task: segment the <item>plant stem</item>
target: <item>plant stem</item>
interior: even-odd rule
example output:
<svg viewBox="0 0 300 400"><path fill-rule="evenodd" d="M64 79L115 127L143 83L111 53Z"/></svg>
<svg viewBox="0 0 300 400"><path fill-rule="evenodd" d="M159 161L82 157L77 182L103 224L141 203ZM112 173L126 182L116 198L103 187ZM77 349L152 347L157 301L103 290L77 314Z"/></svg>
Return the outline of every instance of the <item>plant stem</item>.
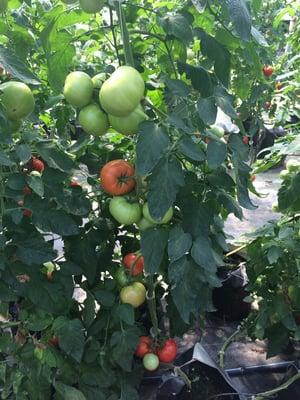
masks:
<svg viewBox="0 0 300 400"><path fill-rule="evenodd" d="M144 100L145 103L159 115L164 118L167 118L168 116L168 115L159 109L155 106L146 98Z"/></svg>
<svg viewBox="0 0 300 400"><path fill-rule="evenodd" d="M120 1L117 0L115 3L116 5L116 10L118 17L121 32L123 43L124 52L126 65L128 65L134 67L134 62L132 50L128 31L126 24L125 16L123 12L122 6Z"/></svg>
<svg viewBox="0 0 300 400"><path fill-rule="evenodd" d="M150 314L150 318L152 323L154 337L157 338L158 334L158 322L156 306L155 290L155 286L153 281L153 277L154 276L150 275L146 278L147 280L147 289L148 287L147 296L147 301Z"/></svg>
<svg viewBox="0 0 300 400"><path fill-rule="evenodd" d="M116 52L116 54L118 61L120 67L121 63L121 62L119 54L117 40L115 32L115 27L113 23L113 14L112 9L109 5L110 24L112 34L113 38L114 47Z"/></svg>
<svg viewBox="0 0 300 400"><path fill-rule="evenodd" d="M286 389L293 383L297 380L300 379L300 372L297 373L297 374L292 377L287 381L278 387L268 391L257 394L253 399L254 400L262 400L266 397L272 396L282 390Z"/></svg>
<svg viewBox="0 0 300 400"><path fill-rule="evenodd" d="M220 350L219 353L219 364L221 368L224 368L224 364L225 352L227 348L238 334L240 333L241 327L240 325L234 333L233 331L233 334L227 338Z"/></svg>

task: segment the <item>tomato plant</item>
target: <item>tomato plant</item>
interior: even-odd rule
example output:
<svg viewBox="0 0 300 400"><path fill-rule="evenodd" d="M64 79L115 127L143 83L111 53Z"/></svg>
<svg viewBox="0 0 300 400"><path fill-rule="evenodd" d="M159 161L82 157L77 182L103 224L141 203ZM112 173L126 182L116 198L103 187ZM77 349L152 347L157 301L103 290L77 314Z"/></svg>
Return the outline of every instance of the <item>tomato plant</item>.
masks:
<svg viewBox="0 0 300 400"><path fill-rule="evenodd" d="M242 140L247 133L242 122L266 101L270 85L274 89L273 78L266 80L262 73L263 65L269 63L265 38L251 23L257 20L258 11L242 1L216 2L194 2L148 1L57 0L43 1L0 1L0 11L6 14L1 23L0 50L1 75L0 80L0 305L3 322L0 341L1 361L14 360L14 365L2 370L3 393L25 399L71 398L94 399L139 399L138 388L143 367L154 371L159 365L155 345L168 335L179 337L199 323L212 308L212 289L221 284L216 272L228 247L222 225L229 214L242 218L242 208L255 208L247 189L253 190L250 179L249 148ZM143 273L135 274L138 262L127 275L122 262L125 255L138 252L143 255ZM151 354L145 354L142 362L134 356L140 337L151 330ZM239 130L227 131L214 127L220 109L234 122ZM168 318L170 333L160 332L161 318ZM168 305L161 308L161 297ZM49 262L54 266L53 270L46 269ZM55 337L60 345L52 345Z"/></svg>

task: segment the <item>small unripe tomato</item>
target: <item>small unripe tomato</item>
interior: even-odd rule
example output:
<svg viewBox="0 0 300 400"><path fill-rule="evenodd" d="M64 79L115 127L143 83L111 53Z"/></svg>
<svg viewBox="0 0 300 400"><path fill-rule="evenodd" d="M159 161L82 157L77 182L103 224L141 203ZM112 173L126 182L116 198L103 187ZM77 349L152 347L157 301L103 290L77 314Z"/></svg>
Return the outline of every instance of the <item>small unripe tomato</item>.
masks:
<svg viewBox="0 0 300 400"><path fill-rule="evenodd" d="M158 356L153 353L149 353L145 355L143 359L143 365L146 370L151 371L151 372L156 370L158 368L159 364L159 360Z"/></svg>

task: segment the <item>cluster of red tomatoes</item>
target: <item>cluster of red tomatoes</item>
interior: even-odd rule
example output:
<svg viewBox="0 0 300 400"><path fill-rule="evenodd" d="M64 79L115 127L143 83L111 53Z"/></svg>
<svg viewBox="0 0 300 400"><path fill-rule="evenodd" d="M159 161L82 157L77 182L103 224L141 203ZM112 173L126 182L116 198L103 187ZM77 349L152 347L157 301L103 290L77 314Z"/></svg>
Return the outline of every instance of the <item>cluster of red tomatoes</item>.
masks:
<svg viewBox="0 0 300 400"><path fill-rule="evenodd" d="M171 338L167 339L161 344L154 342L151 337L147 336L141 336L137 347L135 353L137 357L142 359L144 367L149 371L154 371L158 368L160 363L171 363L175 360L177 353L177 344L175 340Z"/></svg>
<svg viewBox="0 0 300 400"><path fill-rule="evenodd" d="M70 73L66 78L64 88L64 96L68 103L80 110L78 116L79 122L83 130L88 134L95 136L104 135L110 127L118 132L125 135L131 135L137 133L139 124L147 118L140 103L144 95L145 86L141 75L133 68L129 66L123 66L114 71L108 79L105 73L100 73L91 78L89 75L81 71L75 71Z"/></svg>

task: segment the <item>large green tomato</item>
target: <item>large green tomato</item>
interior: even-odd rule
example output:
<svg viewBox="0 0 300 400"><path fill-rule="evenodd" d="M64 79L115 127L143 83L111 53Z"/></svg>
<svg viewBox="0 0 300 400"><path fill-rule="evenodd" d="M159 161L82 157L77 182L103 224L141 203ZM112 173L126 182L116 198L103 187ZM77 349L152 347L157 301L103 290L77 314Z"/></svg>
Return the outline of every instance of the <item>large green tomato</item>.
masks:
<svg viewBox="0 0 300 400"><path fill-rule="evenodd" d="M131 113L126 116L122 117L119 117L111 115L108 116L111 126L118 132L125 135L130 135L135 134L138 132L139 126L140 123L147 119L147 115L145 114L141 105L139 104Z"/></svg>
<svg viewBox="0 0 300 400"><path fill-rule="evenodd" d="M173 209L171 206L168 210L164 216L161 220L156 220L151 217L149 210L148 203L145 203L143 206L143 215L147 220L153 224L165 224L169 222L173 216Z"/></svg>
<svg viewBox="0 0 300 400"><path fill-rule="evenodd" d="M93 84L95 89L99 89L101 88L103 84L106 79L106 73L99 73L92 77Z"/></svg>
<svg viewBox="0 0 300 400"><path fill-rule="evenodd" d="M138 282L135 282L121 289L120 296L121 302L126 304L130 304L135 308L136 308L140 306L145 302L146 296L146 291L145 287L142 283Z"/></svg>
<svg viewBox="0 0 300 400"><path fill-rule="evenodd" d="M138 228L142 231L144 231L155 226L156 224L143 217L142 217L140 221L137 224Z"/></svg>
<svg viewBox="0 0 300 400"><path fill-rule="evenodd" d="M137 203L130 203L123 197L117 196L112 198L109 205L109 209L111 214L120 224L125 225L129 225L138 222L141 218L142 213L140 205Z"/></svg>
<svg viewBox="0 0 300 400"><path fill-rule="evenodd" d="M0 13L4 13L7 9L8 5L8 0L0 0Z"/></svg>
<svg viewBox="0 0 300 400"><path fill-rule="evenodd" d="M84 11L87 13L95 13L99 12L102 8L104 4L105 3L101 0L80 0L80 5L83 11Z"/></svg>
<svg viewBox="0 0 300 400"><path fill-rule="evenodd" d="M81 108L89 104L92 98L94 86L92 80L89 75L81 71L74 71L69 74L66 78L63 92L66 99L72 106L76 108L76 107Z"/></svg>
<svg viewBox="0 0 300 400"><path fill-rule="evenodd" d="M30 88L26 84L19 82L11 81L0 85L0 90L3 92L0 96L7 115L10 120L19 120L26 117L33 112L35 104L34 97Z"/></svg>
<svg viewBox="0 0 300 400"><path fill-rule="evenodd" d="M220 138L222 138L223 137L225 132L223 131L225 130L220 127L213 125L208 129L208 132L210 132L216 136Z"/></svg>
<svg viewBox="0 0 300 400"><path fill-rule="evenodd" d="M84 131L89 134L96 136L101 135L105 133L109 127L108 119L106 114L102 111L98 105L94 104L90 104L85 107L80 111L79 116L79 122Z"/></svg>
<svg viewBox="0 0 300 400"><path fill-rule="evenodd" d="M139 72L132 67L128 66L122 66L117 69L103 84L100 91L99 96L100 103L103 109L110 115L121 117L127 116L129 114L134 111L140 102L144 94L145 86L144 82Z"/></svg>

